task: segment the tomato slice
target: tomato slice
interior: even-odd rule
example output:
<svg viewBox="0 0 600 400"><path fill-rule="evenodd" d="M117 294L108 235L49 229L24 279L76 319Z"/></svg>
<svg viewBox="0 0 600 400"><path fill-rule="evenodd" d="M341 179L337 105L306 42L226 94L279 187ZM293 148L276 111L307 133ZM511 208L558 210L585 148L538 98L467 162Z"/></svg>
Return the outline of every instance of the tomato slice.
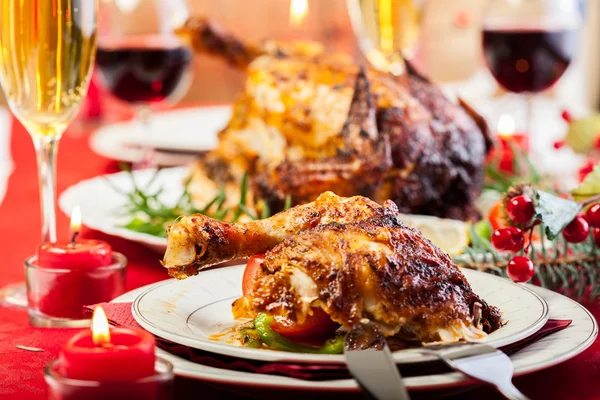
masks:
<svg viewBox="0 0 600 400"><path fill-rule="evenodd" d="M292 340L305 340L318 339L331 336L340 325L332 321L329 316L321 308L313 308L313 314L306 317L304 322L301 324L282 317L275 317L275 322L270 326L274 331ZM263 275L262 264L265 258L265 254L257 254L249 259L245 268L242 281L242 289L244 296L248 295L254 286L256 280Z"/></svg>
<svg viewBox="0 0 600 400"><path fill-rule="evenodd" d="M489 221L492 227L492 230L495 230L508 226L503 216L503 209L504 205L501 200L495 203L490 210L488 216Z"/></svg>
<svg viewBox="0 0 600 400"><path fill-rule="evenodd" d="M301 341L329 337L338 329L340 325L331 320L328 314L319 308L312 308L313 314L307 315L303 323L301 324L282 317L275 317L275 322L272 323L271 328L278 333L292 340Z"/></svg>
<svg viewBox="0 0 600 400"><path fill-rule="evenodd" d="M258 254L251 257L248 261L246 267L244 271L242 282L242 287L243 295L246 296L251 290L257 278L263 274L261 265L265 258L265 254Z"/></svg>

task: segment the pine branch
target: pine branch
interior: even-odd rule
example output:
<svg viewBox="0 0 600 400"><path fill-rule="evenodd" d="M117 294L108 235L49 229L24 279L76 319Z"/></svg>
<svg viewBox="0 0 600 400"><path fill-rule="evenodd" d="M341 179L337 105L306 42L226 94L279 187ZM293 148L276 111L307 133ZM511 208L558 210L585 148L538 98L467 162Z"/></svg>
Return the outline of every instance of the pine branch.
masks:
<svg viewBox="0 0 600 400"><path fill-rule="evenodd" d="M530 246L528 255L535 266L535 273L532 283L561 293L565 295L579 299L585 298L594 299L600 295L600 283L597 279L600 275L600 266L597 246L591 233L589 239L585 242L576 244L568 243L560 236L551 241L540 240L540 242ZM471 246L464 249L464 253L454 257L453 262L462 267L475 269L496 275L506 277L506 266L514 254L508 253L501 253L495 250L487 240L471 230ZM542 236L545 232L544 226L540 225L538 229Z"/></svg>

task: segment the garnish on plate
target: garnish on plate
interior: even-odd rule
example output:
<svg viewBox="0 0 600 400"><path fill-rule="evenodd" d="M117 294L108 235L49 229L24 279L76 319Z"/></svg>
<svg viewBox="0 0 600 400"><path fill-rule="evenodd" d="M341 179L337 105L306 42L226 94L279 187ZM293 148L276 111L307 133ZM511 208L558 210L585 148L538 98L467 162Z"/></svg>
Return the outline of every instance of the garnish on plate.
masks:
<svg viewBox="0 0 600 400"><path fill-rule="evenodd" d="M266 202L259 200L255 207L250 205L248 201L248 184L247 175L243 174L239 187L239 199L234 206L228 206L225 188L220 188L217 194L209 201L201 207L197 207L193 201L189 190L190 182L188 178L184 183L183 192L174 204L165 202L161 198L163 188L152 189L152 186L161 170L157 170L151 179L142 186L137 181L128 169L123 170L130 173L133 189L127 193L111 184L114 189L126 197L126 202L121 211L122 215L130 218L129 222L125 223L123 227L132 231L149 234L154 236L165 237L167 228L181 217L194 214L203 214L219 220L234 222L240 220L252 220L270 217L270 211ZM290 207L290 198L288 197L285 204L286 209Z"/></svg>

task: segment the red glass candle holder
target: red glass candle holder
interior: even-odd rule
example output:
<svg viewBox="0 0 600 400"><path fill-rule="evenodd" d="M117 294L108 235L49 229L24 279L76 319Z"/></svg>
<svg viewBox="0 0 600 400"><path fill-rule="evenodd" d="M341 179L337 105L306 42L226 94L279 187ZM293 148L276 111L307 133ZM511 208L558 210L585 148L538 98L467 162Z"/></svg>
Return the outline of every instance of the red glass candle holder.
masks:
<svg viewBox="0 0 600 400"><path fill-rule="evenodd" d="M83 319L83 306L109 301L125 292L125 272L127 261L126 256L113 251L113 263L106 266L87 268L48 268L37 265L35 255L25 260L25 266L27 289L28 309L31 325L38 327L89 327L90 319Z"/></svg>
<svg viewBox="0 0 600 400"><path fill-rule="evenodd" d="M514 133L510 135L498 135L498 150L500 155L499 168L502 171L511 174L515 174L514 166L515 158L519 156L519 154L515 154L515 151L521 151L520 157L528 155L529 151L529 137L523 133Z"/></svg>
<svg viewBox="0 0 600 400"><path fill-rule="evenodd" d="M66 378L63 374L59 360L55 360L48 365L44 372L48 388L48 400L130 400L134 399L155 400L173 400L173 386L174 376L172 363L158 357L155 364L155 373L151 376L133 381L92 381Z"/></svg>

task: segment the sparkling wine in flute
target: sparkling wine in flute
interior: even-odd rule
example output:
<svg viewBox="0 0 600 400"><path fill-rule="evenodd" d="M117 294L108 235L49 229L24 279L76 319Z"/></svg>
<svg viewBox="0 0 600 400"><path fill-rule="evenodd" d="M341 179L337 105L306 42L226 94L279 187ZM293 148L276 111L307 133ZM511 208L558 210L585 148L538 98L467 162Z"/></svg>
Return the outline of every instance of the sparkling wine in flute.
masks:
<svg viewBox="0 0 600 400"><path fill-rule="evenodd" d="M348 6L352 24L358 39L360 47L367 58L376 68L398 74L402 73L404 69L404 63L403 58L411 56L419 36L421 17L419 0L348 0Z"/></svg>
<svg viewBox="0 0 600 400"><path fill-rule="evenodd" d="M74 118L87 91L90 77L90 68L94 61L96 46L96 21L98 10L97 0L0 0L0 81L12 112L23 124L33 138L37 155L42 211L42 240L46 242L56 242L55 191L55 161L58 140L68 125Z"/></svg>
<svg viewBox="0 0 600 400"><path fill-rule="evenodd" d="M11 109L14 114L27 128L31 135L60 136L76 115L82 100L86 96L90 75L90 67L94 61L96 38L96 2L92 0L0 0L0 80Z"/></svg>

